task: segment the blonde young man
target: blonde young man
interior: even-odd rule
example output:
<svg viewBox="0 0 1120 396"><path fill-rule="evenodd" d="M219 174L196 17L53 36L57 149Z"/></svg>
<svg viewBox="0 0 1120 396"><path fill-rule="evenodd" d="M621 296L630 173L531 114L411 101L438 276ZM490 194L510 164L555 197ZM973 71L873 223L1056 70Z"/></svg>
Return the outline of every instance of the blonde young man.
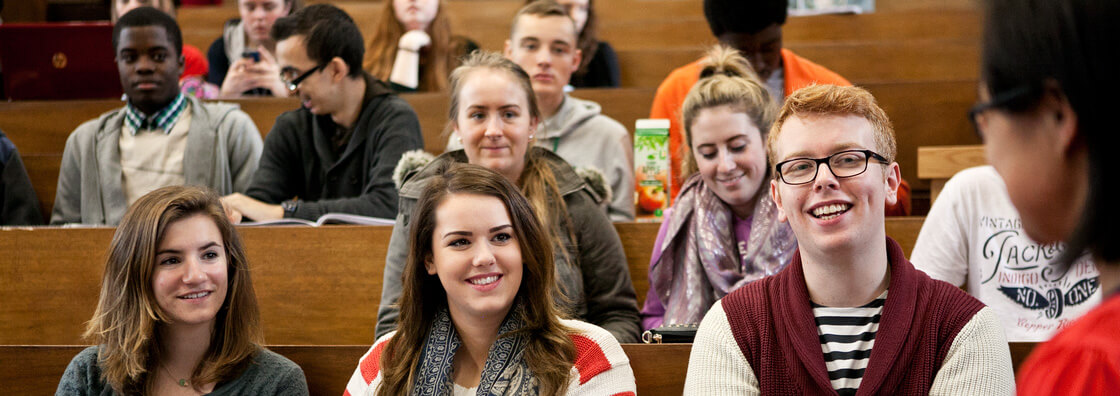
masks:
<svg viewBox="0 0 1120 396"><path fill-rule="evenodd" d="M885 235L884 205L896 201L900 178L894 136L889 120L870 94L861 88L823 85L804 88L789 95L770 133L767 144L772 168L771 194L779 209L779 220L788 221L800 245L791 264L777 275L746 285L715 304L702 322L693 347L684 394L856 394L972 394L1001 395L1015 392L1009 351L999 322L992 310L949 283L933 280L907 262L898 244Z"/></svg>

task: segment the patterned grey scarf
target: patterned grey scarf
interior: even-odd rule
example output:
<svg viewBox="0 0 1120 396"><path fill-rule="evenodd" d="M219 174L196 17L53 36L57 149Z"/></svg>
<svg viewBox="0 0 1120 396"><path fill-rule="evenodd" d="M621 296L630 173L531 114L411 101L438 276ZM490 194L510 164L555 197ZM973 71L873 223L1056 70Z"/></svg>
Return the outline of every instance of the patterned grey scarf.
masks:
<svg viewBox="0 0 1120 396"><path fill-rule="evenodd" d="M524 326L523 315L524 308L522 304L516 304L499 327L499 336L490 349L484 367L476 395L538 395L538 384L523 356L529 337L523 333L506 335ZM421 364L417 369L416 381L412 387L412 395L441 396L452 394L452 370L454 357L461 342L449 315L447 308L442 308L437 314L423 347Z"/></svg>
<svg viewBox="0 0 1120 396"><path fill-rule="evenodd" d="M751 219L751 230L744 252L740 249L735 233L731 209L704 184L699 174L694 174L685 183L673 207L666 234L662 242L660 260L651 268L650 281L665 307L664 325L685 324L697 324L715 301L745 284L777 273L788 264L797 246L790 226L777 220L777 209L766 190L759 190L760 196Z"/></svg>

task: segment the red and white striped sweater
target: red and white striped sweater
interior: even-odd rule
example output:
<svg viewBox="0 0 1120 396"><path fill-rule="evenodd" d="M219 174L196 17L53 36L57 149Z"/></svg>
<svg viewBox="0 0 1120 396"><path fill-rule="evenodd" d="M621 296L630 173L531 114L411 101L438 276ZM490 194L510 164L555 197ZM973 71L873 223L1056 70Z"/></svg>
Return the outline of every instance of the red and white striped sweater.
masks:
<svg viewBox="0 0 1120 396"><path fill-rule="evenodd" d="M634 396L636 391L635 379L628 358L615 338L607 331L597 326L577 320L561 320L562 324L576 331L569 334L574 343L577 354L575 363L572 368L567 395L595 395ZM387 343L395 334L395 330L380 338L362 358L348 384L344 395L349 396L374 395L383 378L379 368L382 350Z"/></svg>

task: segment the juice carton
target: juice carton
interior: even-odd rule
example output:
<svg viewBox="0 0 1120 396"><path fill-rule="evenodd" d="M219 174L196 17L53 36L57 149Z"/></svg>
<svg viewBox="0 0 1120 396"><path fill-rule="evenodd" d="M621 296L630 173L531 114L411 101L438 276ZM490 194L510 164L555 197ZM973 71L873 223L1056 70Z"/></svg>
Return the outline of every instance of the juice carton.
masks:
<svg viewBox="0 0 1120 396"><path fill-rule="evenodd" d="M634 150L636 190L636 212L639 219L648 219L660 220L669 203L670 179L669 132L669 119L638 119L636 123Z"/></svg>

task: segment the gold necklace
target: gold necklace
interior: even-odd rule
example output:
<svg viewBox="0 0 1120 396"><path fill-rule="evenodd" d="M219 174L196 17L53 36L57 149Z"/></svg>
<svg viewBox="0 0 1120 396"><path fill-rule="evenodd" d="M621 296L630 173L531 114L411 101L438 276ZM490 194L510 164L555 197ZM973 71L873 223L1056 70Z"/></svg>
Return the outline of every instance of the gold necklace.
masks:
<svg viewBox="0 0 1120 396"><path fill-rule="evenodd" d="M184 378L180 378L176 380L175 376L171 374L167 367L166 366L162 366L163 369L166 374L172 379L176 381L176 383L182 387L188 387L190 384L188 380Z"/></svg>

